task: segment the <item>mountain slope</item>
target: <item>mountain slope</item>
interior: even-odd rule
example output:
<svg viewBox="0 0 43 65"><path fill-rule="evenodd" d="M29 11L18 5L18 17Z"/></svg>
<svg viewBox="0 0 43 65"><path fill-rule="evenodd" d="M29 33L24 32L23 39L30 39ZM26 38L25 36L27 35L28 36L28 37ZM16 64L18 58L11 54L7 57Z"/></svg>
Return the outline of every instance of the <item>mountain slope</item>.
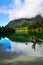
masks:
<svg viewBox="0 0 43 65"><path fill-rule="evenodd" d="M14 27L20 27L25 26L29 24L29 19L16 19L18 20L13 20L8 23L7 26Z"/></svg>
<svg viewBox="0 0 43 65"><path fill-rule="evenodd" d="M6 26L13 27L14 28L19 27L23 27L27 26L31 23L39 22L43 22L43 18L39 15L38 15L34 18L29 18L31 19L25 18L23 18L10 21Z"/></svg>

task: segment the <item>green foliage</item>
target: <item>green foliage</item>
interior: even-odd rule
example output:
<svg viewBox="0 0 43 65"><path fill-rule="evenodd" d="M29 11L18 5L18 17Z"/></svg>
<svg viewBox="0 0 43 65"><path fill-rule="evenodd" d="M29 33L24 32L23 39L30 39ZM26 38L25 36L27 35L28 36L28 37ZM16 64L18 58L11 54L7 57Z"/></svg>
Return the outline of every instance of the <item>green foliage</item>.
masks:
<svg viewBox="0 0 43 65"><path fill-rule="evenodd" d="M2 27L4 26L0 27L0 38L3 37L11 35L11 34L15 33L15 30L13 28L9 27Z"/></svg>
<svg viewBox="0 0 43 65"><path fill-rule="evenodd" d="M35 28L40 27L42 27L43 29L43 18L39 15L38 15L34 18L27 19L29 18L23 18L10 21L6 26L14 28L25 27L27 26Z"/></svg>
<svg viewBox="0 0 43 65"><path fill-rule="evenodd" d="M35 38L42 39L43 41L43 33L38 33L34 32L33 34L32 32L28 34L18 34L14 33L14 34L8 36L9 39L13 41L20 42L29 42L29 39L33 36L35 36Z"/></svg>
<svg viewBox="0 0 43 65"><path fill-rule="evenodd" d="M0 27L0 39L1 37L5 37L5 36L12 40L12 41L26 42L26 41L29 41L30 38L34 35L37 38L43 39L43 18L40 15L36 16L35 18L27 19L26 18L19 19L11 21L5 27ZM16 32L18 32L17 35ZM25 29L25 31L23 31ZM21 32L21 34L19 34ZM27 33L28 32L28 34ZM22 30L22 31L21 31Z"/></svg>

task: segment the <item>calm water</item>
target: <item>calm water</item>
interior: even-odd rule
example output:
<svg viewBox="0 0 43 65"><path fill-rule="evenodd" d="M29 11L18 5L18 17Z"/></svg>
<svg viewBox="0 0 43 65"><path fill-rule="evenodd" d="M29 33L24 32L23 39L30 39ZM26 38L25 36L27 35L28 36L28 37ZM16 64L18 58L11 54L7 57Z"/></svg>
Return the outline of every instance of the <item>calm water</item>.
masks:
<svg viewBox="0 0 43 65"><path fill-rule="evenodd" d="M29 42L28 42L27 46L25 43L15 42L13 42L7 38L5 37L6 38L1 38L0 43L0 44L4 44L4 46L2 48L3 51L6 51L11 52L15 54L16 53L17 54L21 54L30 56L43 57L43 43L40 45L36 44L36 50L32 49L32 47L33 43Z"/></svg>

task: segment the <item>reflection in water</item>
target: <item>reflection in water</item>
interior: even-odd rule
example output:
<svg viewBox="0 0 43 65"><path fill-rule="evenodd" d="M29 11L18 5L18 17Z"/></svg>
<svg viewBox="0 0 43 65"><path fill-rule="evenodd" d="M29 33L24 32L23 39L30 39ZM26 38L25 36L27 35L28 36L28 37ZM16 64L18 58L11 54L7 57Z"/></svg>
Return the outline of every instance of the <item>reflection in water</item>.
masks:
<svg viewBox="0 0 43 65"><path fill-rule="evenodd" d="M27 45L24 43L12 42L11 43L11 51L17 53L21 54L19 53L21 53L25 55L32 56L36 56L40 57L41 56L42 58L43 54L43 50L41 49L43 49L43 45L40 45L40 47L37 43L36 46L36 50L32 49L32 47L33 43L29 42L28 41L28 45Z"/></svg>
<svg viewBox="0 0 43 65"><path fill-rule="evenodd" d="M1 38L0 41L1 45L2 44L10 45L11 42L8 38L4 37L6 38Z"/></svg>
<svg viewBox="0 0 43 65"><path fill-rule="evenodd" d="M6 44L4 43L5 44L2 48L2 50L9 51L9 52L13 52L15 54L21 54L31 56L43 57L43 44L41 45L39 45L36 43L33 44L32 42L22 43L18 42L14 42L10 41L10 44L9 42L8 44L9 40L8 38L5 38L0 40L0 43L2 41L3 43L3 40L6 40L7 41ZM37 49L36 50L32 49L33 47ZM4 42L5 42L6 41L4 41Z"/></svg>
<svg viewBox="0 0 43 65"><path fill-rule="evenodd" d="M43 44L43 42L41 43L42 42L39 43L35 42L34 44L33 42L32 49L36 50L36 44L40 45L39 46Z"/></svg>

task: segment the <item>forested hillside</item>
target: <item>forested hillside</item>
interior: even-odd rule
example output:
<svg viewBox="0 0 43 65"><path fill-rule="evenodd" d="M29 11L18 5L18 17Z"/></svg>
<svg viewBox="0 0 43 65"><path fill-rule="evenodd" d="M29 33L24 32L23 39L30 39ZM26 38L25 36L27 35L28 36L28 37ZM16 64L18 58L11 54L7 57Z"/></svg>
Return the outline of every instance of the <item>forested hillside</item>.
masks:
<svg viewBox="0 0 43 65"><path fill-rule="evenodd" d="M32 18L28 19L30 18L23 18L10 21L6 26L14 28L21 27L29 26L30 25L31 27L31 24L34 28L34 26L37 27L42 27L43 29L43 17L42 17L39 15L35 16L37 17Z"/></svg>

